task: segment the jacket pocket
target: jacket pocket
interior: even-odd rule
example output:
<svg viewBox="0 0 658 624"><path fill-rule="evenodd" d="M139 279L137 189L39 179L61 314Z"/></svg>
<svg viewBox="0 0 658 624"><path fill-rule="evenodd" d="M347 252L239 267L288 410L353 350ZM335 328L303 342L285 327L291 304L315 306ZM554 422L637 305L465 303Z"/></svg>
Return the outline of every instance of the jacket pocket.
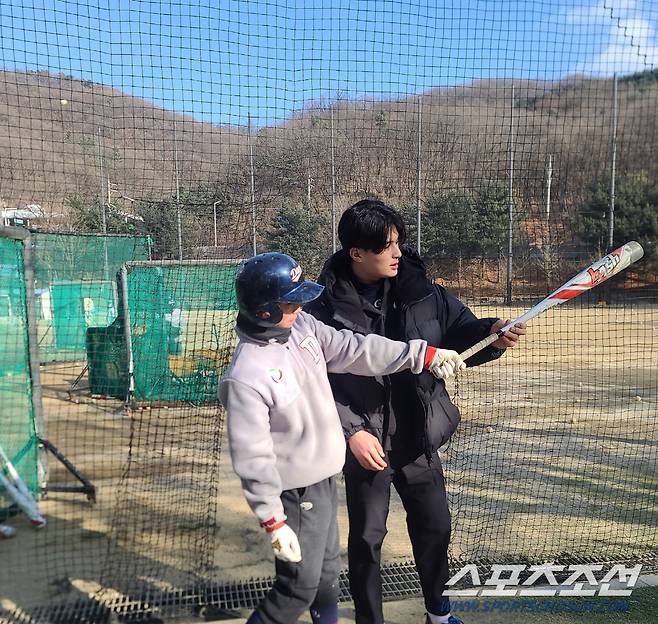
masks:
<svg viewBox="0 0 658 624"><path fill-rule="evenodd" d="M451 401L445 389L442 389L431 403L428 412L428 431L433 452L448 441L459 425L460 419L460 413L458 409Z"/></svg>

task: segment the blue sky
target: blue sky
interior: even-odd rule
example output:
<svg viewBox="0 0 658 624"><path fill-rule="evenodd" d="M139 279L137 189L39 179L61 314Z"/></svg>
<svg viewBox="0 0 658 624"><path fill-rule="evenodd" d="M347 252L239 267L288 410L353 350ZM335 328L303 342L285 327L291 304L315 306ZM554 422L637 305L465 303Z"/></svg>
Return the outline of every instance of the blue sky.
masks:
<svg viewBox="0 0 658 624"><path fill-rule="evenodd" d="M159 105L212 123L244 123L249 113L258 125L278 122L311 101L335 98L386 98L410 95L434 87L466 84L475 79L514 78L557 80L574 73L599 76L628 73L658 67L658 3L654 0L596 0L589 2L550 0L509 1L375 0L251 0L102 1L0 0L0 65L6 69L35 69L59 72L109 85Z"/></svg>

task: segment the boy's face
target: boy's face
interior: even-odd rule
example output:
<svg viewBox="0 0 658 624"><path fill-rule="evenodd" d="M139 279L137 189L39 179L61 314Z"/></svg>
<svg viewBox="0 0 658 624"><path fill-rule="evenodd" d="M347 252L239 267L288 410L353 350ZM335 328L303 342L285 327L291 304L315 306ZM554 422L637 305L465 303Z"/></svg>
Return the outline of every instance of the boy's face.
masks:
<svg viewBox="0 0 658 624"><path fill-rule="evenodd" d="M372 283L384 278L391 278L397 275L399 267L399 260L402 255L398 242L399 236L396 228L393 225L390 230L386 245L380 253L360 248L352 248L350 251L350 256L352 260L352 268L357 278L364 283Z"/></svg>
<svg viewBox="0 0 658 624"><path fill-rule="evenodd" d="M282 313L282 319L274 326L286 329L291 328L302 308L302 304L290 303L279 303ZM266 320L270 318L270 312L260 311L256 313L260 319Z"/></svg>
<svg viewBox="0 0 658 624"><path fill-rule="evenodd" d="M291 328L295 321L298 315L302 308L302 305L298 304L290 303L281 303L280 307L282 311L282 318L276 326L287 329Z"/></svg>

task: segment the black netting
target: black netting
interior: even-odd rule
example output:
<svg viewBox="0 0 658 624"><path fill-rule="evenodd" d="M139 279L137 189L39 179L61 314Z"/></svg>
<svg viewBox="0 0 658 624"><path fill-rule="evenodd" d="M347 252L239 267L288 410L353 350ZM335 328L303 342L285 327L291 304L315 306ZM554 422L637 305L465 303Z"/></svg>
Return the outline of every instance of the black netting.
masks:
<svg viewBox="0 0 658 624"><path fill-rule="evenodd" d="M46 6L29 0L0 0L0 209L4 224L32 229L33 294L9 284L24 260L7 241L0 275L0 325L11 339L0 344L0 389L16 383L12 328L26 329L16 313L16 294L32 297L43 426L37 428L35 411L3 393L0 436L18 421L31 454L26 476L49 523L40 533L6 504L2 521L19 529L16 538L0 541L0 616L22 621L102 621L112 609L125 614L170 613L210 604L234 608L254 606L272 574L271 551L244 500L224 449L223 415L213 397L235 342L233 276L238 261L265 249L290 252L313 278L336 245L335 225L345 208L363 197L379 197L399 210L432 275L480 315L514 318L612 247L636 239L644 248L645 258L602 286L535 319L525 344L498 361L464 373L448 388L462 412L462 424L443 453L453 520L452 561L454 571L466 564L620 562L656 569L658 553L658 290L656 248L658 241L658 6L655 1L446 3L416 1L297 3L275 1L113 3L69 1ZM418 593L402 506L393 496L384 553L386 597ZM46 441L47 475L37 454L37 435ZM342 498L340 522L344 546L348 525Z"/></svg>

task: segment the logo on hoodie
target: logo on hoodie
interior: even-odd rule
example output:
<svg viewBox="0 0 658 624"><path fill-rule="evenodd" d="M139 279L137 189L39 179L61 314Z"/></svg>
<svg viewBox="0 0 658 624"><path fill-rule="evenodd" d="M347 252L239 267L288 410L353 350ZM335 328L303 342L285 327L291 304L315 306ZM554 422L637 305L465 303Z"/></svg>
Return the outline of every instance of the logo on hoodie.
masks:
<svg viewBox="0 0 658 624"><path fill-rule="evenodd" d="M281 369L277 368L269 368L268 372L273 381L277 383L281 383L283 380L283 372Z"/></svg>
<svg viewBox="0 0 658 624"><path fill-rule="evenodd" d="M305 350L311 355L316 365L319 362L321 353L320 347L317 341L314 337L309 335L299 342L299 347Z"/></svg>

